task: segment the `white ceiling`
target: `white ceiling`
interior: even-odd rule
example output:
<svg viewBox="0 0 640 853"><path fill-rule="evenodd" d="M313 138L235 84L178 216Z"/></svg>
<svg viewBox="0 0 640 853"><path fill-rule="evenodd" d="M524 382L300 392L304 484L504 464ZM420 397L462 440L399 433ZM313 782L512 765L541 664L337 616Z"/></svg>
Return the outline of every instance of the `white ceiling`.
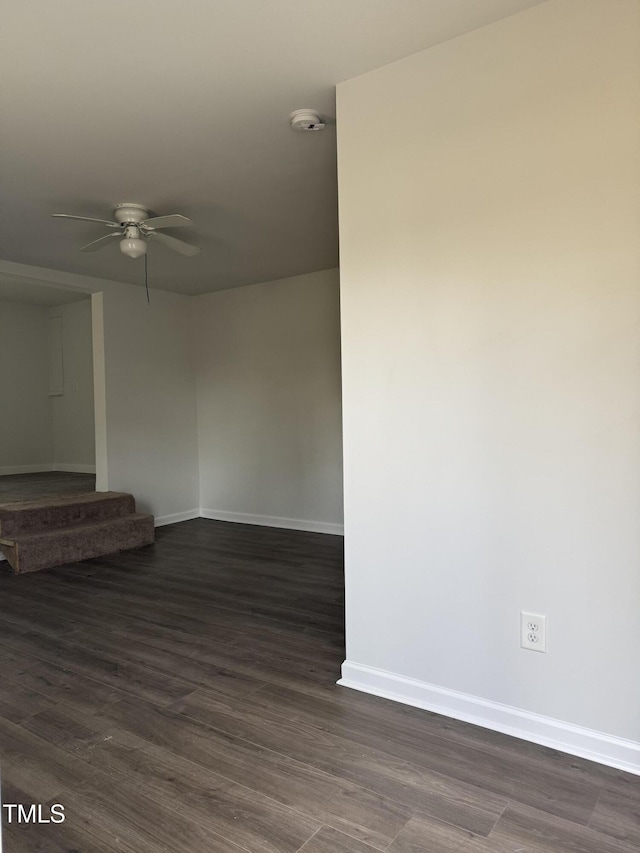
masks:
<svg viewBox="0 0 640 853"><path fill-rule="evenodd" d="M115 244L96 254L79 254L78 247L106 233L98 225L50 219L50 214L59 211L110 219L115 202L140 202L156 213L180 212L194 219L194 227L170 233L202 246L202 254L188 259L154 245L148 254L151 286L187 293L201 293L333 267L338 263L335 125L321 133L297 134L288 127L288 114L296 108L313 107L329 118L334 117L335 84L534 5L542 0L138 0L118 3L96 0L6 0L3 8L0 59L0 166L3 191L0 206L0 259L139 284L143 281L143 263L123 257ZM372 117L372 134L381 117Z"/></svg>

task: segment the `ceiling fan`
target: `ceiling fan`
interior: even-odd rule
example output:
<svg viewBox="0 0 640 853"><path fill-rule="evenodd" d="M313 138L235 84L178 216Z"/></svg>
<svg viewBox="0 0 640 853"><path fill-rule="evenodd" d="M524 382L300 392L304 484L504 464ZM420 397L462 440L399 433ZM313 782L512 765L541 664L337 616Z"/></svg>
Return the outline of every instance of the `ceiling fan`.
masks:
<svg viewBox="0 0 640 853"><path fill-rule="evenodd" d="M104 236L81 247L81 252L94 252L109 244L115 239L119 239L121 252L132 259L146 255L148 239L158 242L170 249L186 256L194 256L200 252L200 248L164 233L158 229L179 227L191 224L191 220L183 215L177 214L149 217L149 210L142 205L133 203L116 204L113 222L89 217L56 213L52 217L86 221L99 223L113 230Z"/></svg>

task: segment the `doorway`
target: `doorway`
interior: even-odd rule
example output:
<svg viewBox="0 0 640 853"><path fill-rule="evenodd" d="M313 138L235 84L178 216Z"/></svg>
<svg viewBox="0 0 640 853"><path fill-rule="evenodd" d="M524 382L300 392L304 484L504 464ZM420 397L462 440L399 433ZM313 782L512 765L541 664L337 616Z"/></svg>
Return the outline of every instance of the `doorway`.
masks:
<svg viewBox="0 0 640 853"><path fill-rule="evenodd" d="M47 498L58 495L94 491L96 465L91 294L4 278L0 283L0 438L0 503Z"/></svg>

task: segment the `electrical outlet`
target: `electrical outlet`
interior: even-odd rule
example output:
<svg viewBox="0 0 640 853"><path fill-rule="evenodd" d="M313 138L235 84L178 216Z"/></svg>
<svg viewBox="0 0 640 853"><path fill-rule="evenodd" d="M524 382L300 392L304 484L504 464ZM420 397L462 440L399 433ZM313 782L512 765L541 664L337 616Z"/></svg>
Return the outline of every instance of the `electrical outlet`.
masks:
<svg viewBox="0 0 640 853"><path fill-rule="evenodd" d="M546 653L546 616L522 611L520 623L521 631L521 648Z"/></svg>

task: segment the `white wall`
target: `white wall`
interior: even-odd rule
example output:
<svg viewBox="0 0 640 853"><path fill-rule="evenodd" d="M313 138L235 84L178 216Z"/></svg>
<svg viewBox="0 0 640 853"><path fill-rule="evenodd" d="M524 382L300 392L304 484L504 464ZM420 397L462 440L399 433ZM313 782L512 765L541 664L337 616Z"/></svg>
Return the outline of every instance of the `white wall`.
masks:
<svg viewBox="0 0 640 853"><path fill-rule="evenodd" d="M157 522L166 523L198 515L198 465L195 380L189 297L157 290L151 291L151 303L147 304L144 290L139 287L115 284L103 287L104 348L106 412L106 456L109 489L134 493L140 510L154 513Z"/></svg>
<svg viewBox="0 0 640 853"><path fill-rule="evenodd" d="M154 513L158 523L169 523L203 514L239 520L333 532L342 530L342 496L338 270L333 270L197 297L152 290L150 306L141 287L0 260L0 273L21 282L88 293L92 300L95 435L97 488L130 491L136 496L140 509ZM201 415L198 422L196 395L196 342Z"/></svg>
<svg viewBox="0 0 640 853"><path fill-rule="evenodd" d="M338 86L348 659L344 682L558 745L640 771L640 202L640 5L634 0L554 0ZM548 615L548 654L519 649L519 613L523 608Z"/></svg>
<svg viewBox="0 0 640 853"><path fill-rule="evenodd" d="M87 299L49 309L49 316L62 318L62 351L63 357L64 391L62 395L51 397L53 436L53 460L56 470L87 471L95 470L95 434L94 411L91 301Z"/></svg>
<svg viewBox="0 0 640 853"><path fill-rule="evenodd" d="M0 474L19 473L30 470L46 470L52 460L52 424L49 391L49 346L47 309L42 306L0 301Z"/></svg>
<svg viewBox="0 0 640 853"><path fill-rule="evenodd" d="M336 269L195 297L192 305L198 351L198 427L201 483L201 506L208 517L332 532L342 531L342 484L339 319L339 277Z"/></svg>
<svg viewBox="0 0 640 853"><path fill-rule="evenodd" d="M139 509L154 513L157 522L164 523L198 515L199 497L195 381L192 345L190 297L152 289L149 306L143 288L111 281L4 261L0 261L0 273L17 280L92 294L93 322L97 488L129 491L135 495Z"/></svg>

